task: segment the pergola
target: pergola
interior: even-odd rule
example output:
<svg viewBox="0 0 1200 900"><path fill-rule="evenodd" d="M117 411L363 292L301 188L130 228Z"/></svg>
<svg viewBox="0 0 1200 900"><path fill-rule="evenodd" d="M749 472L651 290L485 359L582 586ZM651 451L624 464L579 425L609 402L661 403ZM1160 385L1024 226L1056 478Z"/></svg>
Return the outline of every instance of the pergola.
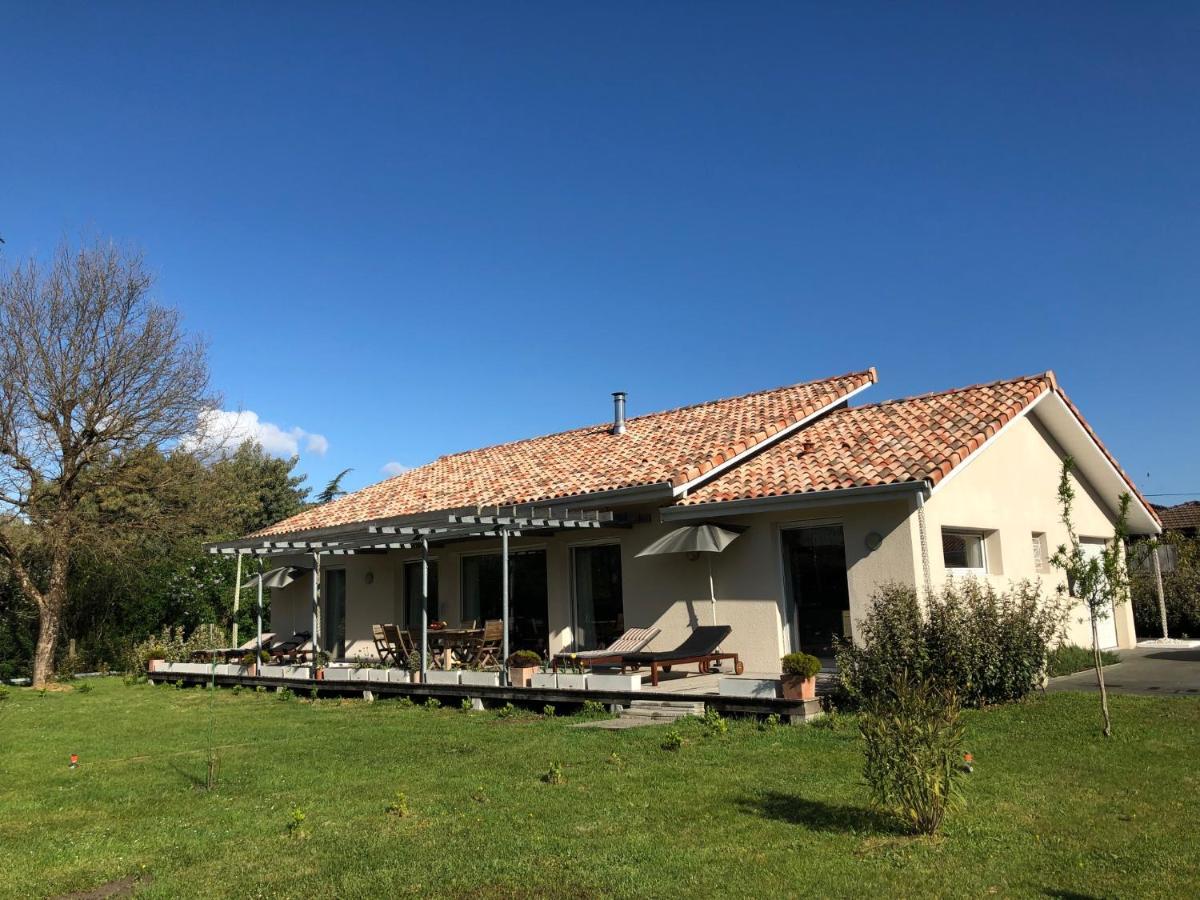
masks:
<svg viewBox="0 0 1200 900"><path fill-rule="evenodd" d="M420 661L422 674L428 670L428 626L429 546L485 538L499 538L501 543L502 620L503 624L502 658L507 660L509 653L509 539L524 533L613 527L613 515L611 511L575 510L565 507L476 507L469 512L447 512L416 522L409 520L377 521L305 538L283 536L252 538L207 545L209 553L238 557L237 586L235 590L235 616L241 584L241 560L246 556L259 559L258 602L258 649L261 654L262 614L262 568L267 559L307 553L312 558L312 640L315 653L321 649L320 614L321 592L321 561L323 556L340 556L400 549L420 549L422 566L421 589L421 638Z"/></svg>

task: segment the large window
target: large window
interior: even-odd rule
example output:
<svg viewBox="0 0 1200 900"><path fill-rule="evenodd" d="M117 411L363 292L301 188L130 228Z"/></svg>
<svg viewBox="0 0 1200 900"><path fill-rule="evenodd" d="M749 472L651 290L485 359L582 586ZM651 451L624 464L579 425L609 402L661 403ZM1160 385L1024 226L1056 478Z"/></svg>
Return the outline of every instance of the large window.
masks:
<svg viewBox="0 0 1200 900"><path fill-rule="evenodd" d="M944 530L942 534L943 557L946 569L952 573L975 574L981 575L986 573L986 565L985 542L983 533L970 531Z"/></svg>
<svg viewBox="0 0 1200 900"><path fill-rule="evenodd" d="M404 564L404 627L411 629L421 629L422 561L411 561ZM431 623L439 619L438 590L438 569L436 560L428 563L428 602L427 607L428 619Z"/></svg>
<svg viewBox="0 0 1200 900"><path fill-rule="evenodd" d="M548 617L546 559L545 550L509 552L510 617L510 650L531 649L545 655L548 644ZM502 608L501 558L498 553L462 556L462 620L475 620L481 624L488 619L501 619Z"/></svg>
<svg viewBox="0 0 1200 900"><path fill-rule="evenodd" d="M322 595L321 649L327 650L335 659L345 656L346 640L346 569L329 569L324 572L324 588Z"/></svg>
<svg viewBox="0 0 1200 900"><path fill-rule="evenodd" d="M619 545L577 546L572 552L575 609L574 638L573 646L577 650L594 649L608 646L625 631L621 571L621 554Z"/></svg>

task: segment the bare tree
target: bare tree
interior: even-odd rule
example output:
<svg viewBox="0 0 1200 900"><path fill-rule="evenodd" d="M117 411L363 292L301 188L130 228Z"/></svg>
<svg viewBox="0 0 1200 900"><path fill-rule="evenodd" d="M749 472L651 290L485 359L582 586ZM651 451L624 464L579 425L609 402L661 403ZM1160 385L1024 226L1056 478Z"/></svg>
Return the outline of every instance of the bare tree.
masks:
<svg viewBox="0 0 1200 900"><path fill-rule="evenodd" d="M0 556L11 568L26 598L36 607L40 625L33 666L33 685L42 686L53 674L55 649L67 593L71 554L87 533L96 492L123 476L122 467L145 448L166 448L196 431L199 413L210 404L205 344L185 335L178 311L158 305L149 297L153 281L140 256L97 241L77 248L63 242L45 268L34 259L0 274Z"/></svg>
<svg viewBox="0 0 1200 900"><path fill-rule="evenodd" d="M1129 600L1129 582L1124 555L1124 542L1128 535L1127 522L1131 496L1128 492L1121 493L1112 541L1104 544L1099 556L1090 556L1085 553L1076 531L1072 514L1075 490L1070 477L1076 463L1069 455L1063 461L1058 491L1061 519L1067 530L1068 543L1059 546L1050 562L1066 576L1066 584L1059 587L1059 591L1086 604L1091 625L1093 660L1101 702L1104 736L1111 737L1112 730L1098 629L1099 622L1115 612L1116 607Z"/></svg>

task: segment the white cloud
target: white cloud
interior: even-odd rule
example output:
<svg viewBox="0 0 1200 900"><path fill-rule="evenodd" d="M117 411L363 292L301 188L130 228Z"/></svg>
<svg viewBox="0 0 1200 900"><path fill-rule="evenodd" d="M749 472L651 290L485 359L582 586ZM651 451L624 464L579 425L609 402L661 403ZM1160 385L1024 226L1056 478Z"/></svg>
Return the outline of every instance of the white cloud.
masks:
<svg viewBox="0 0 1200 900"><path fill-rule="evenodd" d="M381 472L389 476L396 476L408 471L410 467L396 461L391 461L381 466Z"/></svg>
<svg viewBox="0 0 1200 900"><path fill-rule="evenodd" d="M284 429L274 423L263 421L254 411L211 410L202 414L198 433L182 443L188 451L197 450L207 457L217 457L233 453L247 440L257 441L269 455L286 458L298 455L302 441L306 452L322 456L328 451L329 443L325 436L296 427Z"/></svg>

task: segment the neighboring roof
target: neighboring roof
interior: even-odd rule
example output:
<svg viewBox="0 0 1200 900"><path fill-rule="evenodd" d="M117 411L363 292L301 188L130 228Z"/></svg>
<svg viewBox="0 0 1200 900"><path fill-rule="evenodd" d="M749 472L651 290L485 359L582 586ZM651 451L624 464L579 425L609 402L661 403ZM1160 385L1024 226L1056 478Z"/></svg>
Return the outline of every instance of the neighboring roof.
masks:
<svg viewBox="0 0 1200 900"><path fill-rule="evenodd" d="M1100 472L1106 459L1116 491L1129 491L1146 511L1142 526L1155 527L1154 511L1059 386L1052 371L1038 374L865 406L837 410L698 487L676 503L683 506L801 494L833 490L926 482L934 488L1002 429L1044 395L1051 392L1062 401L1057 414L1077 423L1075 443L1089 453L1086 469Z"/></svg>
<svg viewBox="0 0 1200 900"><path fill-rule="evenodd" d="M882 403L838 410L710 481L677 502L687 505L924 481L934 485L1052 385L1048 375L1037 375Z"/></svg>
<svg viewBox="0 0 1200 900"><path fill-rule="evenodd" d="M611 434L611 422L447 456L321 506L313 508L261 530L255 536L279 535L475 506L515 505L571 498L607 491L659 484L677 488L810 417L843 402L848 395L877 381L874 368L849 374L627 419L627 431L621 435Z"/></svg>
<svg viewBox="0 0 1200 900"><path fill-rule="evenodd" d="M1168 530L1200 529L1200 500L1190 501L1170 507L1155 507L1164 528Z"/></svg>

